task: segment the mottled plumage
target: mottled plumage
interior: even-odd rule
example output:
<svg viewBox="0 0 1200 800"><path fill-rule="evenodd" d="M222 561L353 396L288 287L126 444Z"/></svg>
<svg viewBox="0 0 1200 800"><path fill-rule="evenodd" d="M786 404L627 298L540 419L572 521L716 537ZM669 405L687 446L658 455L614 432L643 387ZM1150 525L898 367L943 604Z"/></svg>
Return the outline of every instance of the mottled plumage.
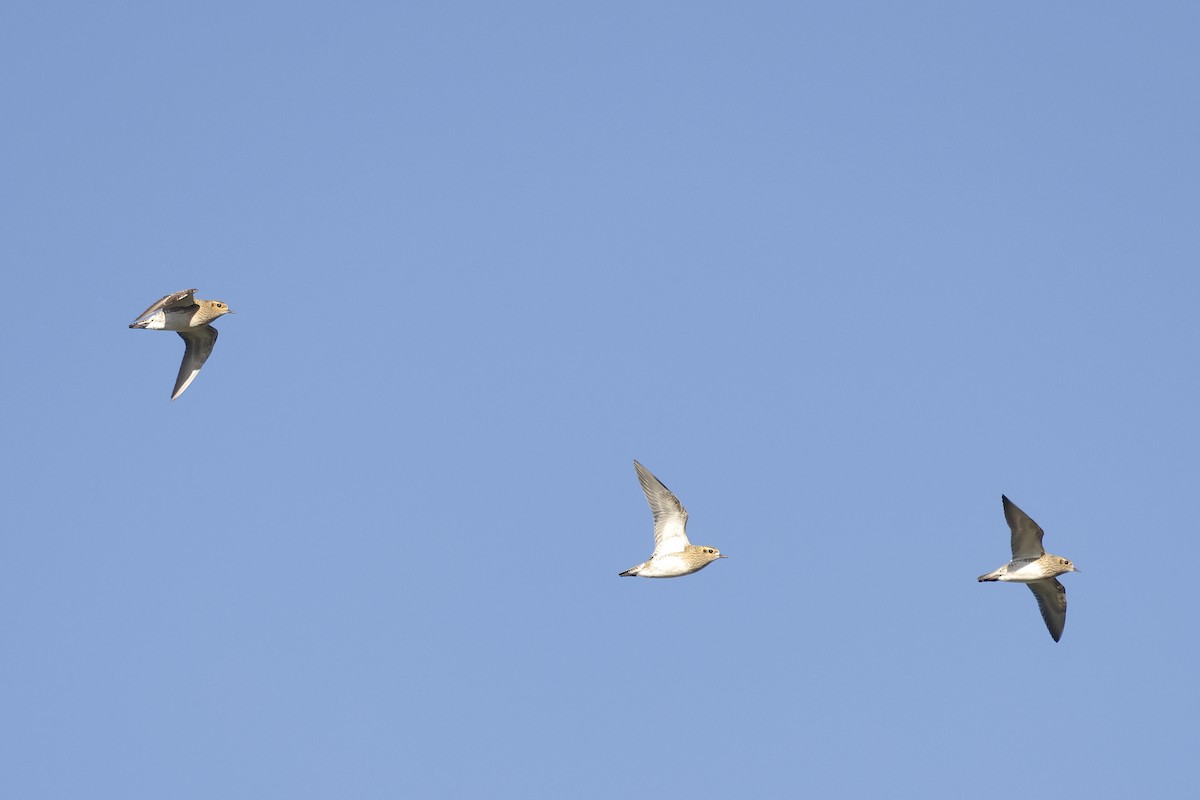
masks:
<svg viewBox="0 0 1200 800"><path fill-rule="evenodd" d="M219 333L210 323L226 313L233 313L224 302L194 298L195 289L190 289L165 296L145 310L128 327L144 329L176 331L185 342L185 351L171 398L172 401L182 394L196 377L212 351Z"/></svg>
<svg viewBox="0 0 1200 800"><path fill-rule="evenodd" d="M1047 553L1042 546L1043 531L1032 519L1006 497L1001 495L1005 516L1011 530L1012 561L990 573L978 577L979 582L997 581L1026 583L1036 597L1042 616L1051 635L1056 642L1060 640L1065 625L1066 603L1065 589L1055 576L1078 570L1070 560Z"/></svg>
<svg viewBox="0 0 1200 800"><path fill-rule="evenodd" d="M686 534L687 512L676 496L647 469L635 460L634 464L641 485L654 517L655 548L650 559L619 574L623 576L638 576L656 578L676 577L698 571L716 559L725 557L716 548L691 545Z"/></svg>

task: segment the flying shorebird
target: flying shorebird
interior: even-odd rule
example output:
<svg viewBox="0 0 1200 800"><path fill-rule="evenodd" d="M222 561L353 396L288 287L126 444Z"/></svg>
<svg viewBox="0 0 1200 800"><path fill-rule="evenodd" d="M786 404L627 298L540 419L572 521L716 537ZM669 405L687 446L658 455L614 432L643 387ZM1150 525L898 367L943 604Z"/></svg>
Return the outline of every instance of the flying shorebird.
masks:
<svg viewBox="0 0 1200 800"><path fill-rule="evenodd" d="M210 323L226 313L233 313L224 302L194 298L195 288L167 295L149 307L130 324L130 328L176 331L185 343L185 351L171 398L172 401L182 394L195 378L212 351L219 333Z"/></svg>
<svg viewBox="0 0 1200 800"><path fill-rule="evenodd" d="M667 578L685 575L698 571L716 559L725 557L716 548L692 545L686 534L687 512L675 495L648 470L635 460L634 462L638 477L654 517L655 548L650 559L619 574L623 576L639 576L653 578Z"/></svg>
<svg viewBox="0 0 1200 800"><path fill-rule="evenodd" d="M1042 545L1043 531L1032 519L1006 497L1002 495L1005 516L1011 531L1012 561L990 573L978 577L979 582L1001 581L1026 583L1035 595L1044 621L1053 639L1058 642L1064 629L1067 603L1065 589L1055 576L1071 572L1080 572L1070 560L1046 553Z"/></svg>

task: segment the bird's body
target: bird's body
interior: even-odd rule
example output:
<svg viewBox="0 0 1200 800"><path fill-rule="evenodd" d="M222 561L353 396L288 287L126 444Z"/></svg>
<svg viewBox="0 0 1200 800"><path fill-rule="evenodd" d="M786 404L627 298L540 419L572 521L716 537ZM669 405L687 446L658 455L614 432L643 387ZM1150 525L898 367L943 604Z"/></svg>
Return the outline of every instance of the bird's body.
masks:
<svg viewBox="0 0 1200 800"><path fill-rule="evenodd" d="M687 512L676 496L648 470L635 460L635 467L641 485L654 516L655 548L650 559L618 574L622 576L638 576L652 578L666 578L682 576L698 571L716 559L725 557L716 548L692 545L686 534Z"/></svg>
<svg viewBox="0 0 1200 800"><path fill-rule="evenodd" d="M176 331L185 342L185 352L171 397L172 401L182 394L196 377L215 346L218 332L210 323L224 314L232 312L224 302L194 298L195 288L165 296L149 307L130 324L129 328Z"/></svg>
<svg viewBox="0 0 1200 800"><path fill-rule="evenodd" d="M1053 577L1072 570L1057 568L1061 566L1059 557L1047 553L1037 558L1030 558L1014 559L1009 563L986 575L980 576L979 581L994 581L1028 583Z"/></svg>
<svg viewBox="0 0 1200 800"><path fill-rule="evenodd" d="M1066 601L1065 589L1055 576L1078 570L1069 559L1047 553L1042 546L1043 531L1032 519L1006 497L1002 496L1005 515L1011 531L1012 560L990 573L979 576L978 582L1015 582L1027 584L1035 596L1045 623L1054 641L1059 641L1065 625Z"/></svg>
<svg viewBox="0 0 1200 800"><path fill-rule="evenodd" d="M151 330L188 331L208 324L227 311L218 312L209 304L215 301L199 301L188 306L165 309L161 308L143 319L130 325L131 328L138 328Z"/></svg>
<svg viewBox="0 0 1200 800"><path fill-rule="evenodd" d="M724 557L711 548L689 545L685 550L677 553L665 553L654 555L647 561L619 574L623 576L636 576L656 578L676 577L689 574L703 568L717 558Z"/></svg>

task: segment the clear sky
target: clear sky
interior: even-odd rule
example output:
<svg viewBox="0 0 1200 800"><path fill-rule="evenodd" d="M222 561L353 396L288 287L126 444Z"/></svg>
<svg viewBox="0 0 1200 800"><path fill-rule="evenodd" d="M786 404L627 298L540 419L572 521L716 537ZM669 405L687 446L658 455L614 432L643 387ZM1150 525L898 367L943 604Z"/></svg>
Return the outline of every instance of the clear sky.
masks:
<svg viewBox="0 0 1200 800"><path fill-rule="evenodd" d="M1196 789L1197 547L1200 152L1200 7L1193 3L69 3L7 1L0 10L3 318L0 593L0 795L11 798L646 797L1004 797L1042 781L1069 797L1187 797ZM1065 635L1054 644L1027 588L975 582L1010 556L1002 492L1044 527L1048 550L1074 559ZM692 539L731 556L681 580L618 578L651 552L651 518L632 466L637 457L688 506ZM159 296L190 287L232 306L209 364L178 402L168 401L183 347L177 335L126 328Z"/></svg>

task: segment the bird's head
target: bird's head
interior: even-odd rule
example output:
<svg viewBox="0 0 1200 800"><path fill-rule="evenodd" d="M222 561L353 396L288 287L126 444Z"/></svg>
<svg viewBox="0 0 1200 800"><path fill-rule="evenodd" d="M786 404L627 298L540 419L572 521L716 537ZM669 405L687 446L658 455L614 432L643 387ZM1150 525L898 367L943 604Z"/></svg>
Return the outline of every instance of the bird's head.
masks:
<svg viewBox="0 0 1200 800"><path fill-rule="evenodd" d="M708 563L727 556L721 554L719 550L715 548L706 546L690 546L689 548L693 556L704 563Z"/></svg>
<svg viewBox="0 0 1200 800"><path fill-rule="evenodd" d="M1070 572L1080 572L1073 562L1066 558L1055 556L1054 561L1061 573Z"/></svg>

